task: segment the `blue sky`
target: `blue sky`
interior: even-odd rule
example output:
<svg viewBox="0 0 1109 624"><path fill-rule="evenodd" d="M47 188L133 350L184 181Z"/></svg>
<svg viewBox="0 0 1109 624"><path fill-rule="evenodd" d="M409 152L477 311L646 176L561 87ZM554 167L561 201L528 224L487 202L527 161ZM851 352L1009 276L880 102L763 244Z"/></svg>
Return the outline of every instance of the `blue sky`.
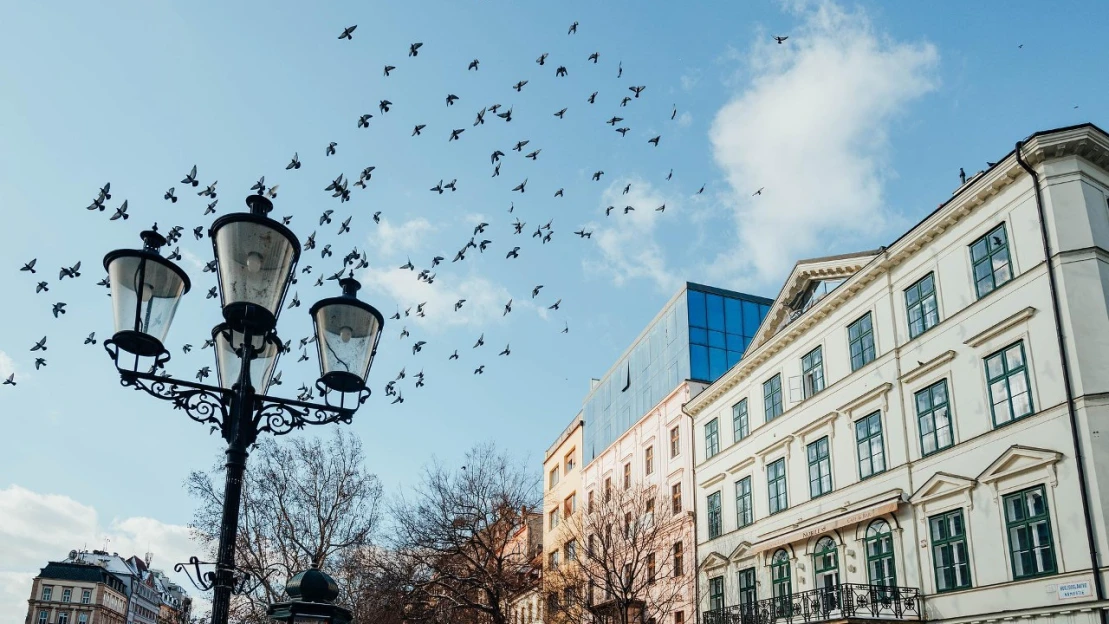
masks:
<svg viewBox="0 0 1109 624"><path fill-rule="evenodd" d="M1106 125L1107 80L1097 61L1109 4L1013 2L1001 6L814 2L450 2L132 2L11 5L0 27L0 206L3 222L0 267L6 302L0 327L0 373L15 373L19 386L0 389L0 415L6 419L0 461L0 515L16 520L0 531L0 550L17 554L0 564L0 602L25 600L27 578L49 559L82 545L153 551L163 567L192 554L183 529L194 507L180 485L188 471L213 465L223 443L167 405L123 388L101 347L81 344L88 332L111 335L111 303L96 283L105 251L137 245L141 228L183 226L182 264L195 280L168 338L174 375L190 378L213 357L198 347L220 316L216 303L203 297L215 278L198 270L211 256L210 242L191 239L207 202L178 182L195 163L203 185L218 179L219 214L236 211L256 178L279 184L276 210L302 239L315 230L336 257L307 251L300 264L314 266L292 289L305 304L282 315L279 332L294 341L309 334L308 305L336 290L311 284L353 247L368 252L364 297L387 315L427 300L428 317L388 321L370 381L376 393L354 419L373 469L390 491L410 481L433 455L450 461L475 442L490 439L541 462L542 451L579 409L590 379L603 373L685 279L773 297L795 259L885 245L951 195L960 166L972 174L1036 130L1089 121ZM377 166L371 181L342 206L322 190L340 172L353 179L366 166ZM106 213L84 210L107 180L113 184L109 211L129 199L131 220L110 222ZM282 363L285 395L316 376L316 362L296 363L298 350ZM479 222L489 222L490 251L449 263ZM409 258L421 269L437 254L448 257L432 286L397 268ZM514 109L511 124L487 114L485 126L472 127L475 112L496 102ZM380 389L404 366L403 405L389 405ZM48 335L47 367L35 372L31 345ZM81 260L83 276L58 283L57 270ZM524 139L542 152L534 162L509 149ZM553 241L545 245L529 234L553 218ZM492 178L489 153L507 152L499 178ZM631 129L623 139L604 121L615 114ZM455 178L459 191L433 194L428 187ZM631 85L647 85L641 97L621 108ZM428 386L414 389L411 374L423 368ZM337 235L339 220L353 215L351 234ZM283 169L295 151L304 164L297 172ZM359 24L351 42L335 39L350 24ZM335 209L335 224L317 225L324 209ZM55 320L49 308L67 301L68 313ZM170 205L161 195L173 185L181 201ZM37 257L39 276L17 271ZM354 127L362 113L373 113L368 130ZM409 43L424 42L417 58L406 56ZM37 279L49 281L50 293L34 294ZM523 236L511 233L516 216L526 223ZM412 355L413 340L426 340L425 352ZM453 128L466 128L458 142L446 141ZM381 98L394 102L390 113L378 112ZM338 142L336 156L323 156L330 141ZM526 177L527 193L510 192ZM520 260L503 257L520 245ZM486 347L470 348L484 332Z"/></svg>

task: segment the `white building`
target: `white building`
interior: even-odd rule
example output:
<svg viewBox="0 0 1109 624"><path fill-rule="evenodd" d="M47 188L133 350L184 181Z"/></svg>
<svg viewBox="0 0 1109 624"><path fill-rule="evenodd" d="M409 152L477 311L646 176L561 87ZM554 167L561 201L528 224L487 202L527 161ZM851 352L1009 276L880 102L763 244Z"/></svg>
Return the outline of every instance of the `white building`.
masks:
<svg viewBox="0 0 1109 624"><path fill-rule="evenodd" d="M705 623L786 620L821 621L868 618L961 622L1040 618L1061 622L1093 622L1104 616L1105 580L1093 553L1107 552L1106 511L1109 459L1101 434L1109 420L1109 134L1091 124L1039 133L958 189L950 200L889 246L876 251L798 262L741 361L684 407L694 423L699 611Z"/></svg>

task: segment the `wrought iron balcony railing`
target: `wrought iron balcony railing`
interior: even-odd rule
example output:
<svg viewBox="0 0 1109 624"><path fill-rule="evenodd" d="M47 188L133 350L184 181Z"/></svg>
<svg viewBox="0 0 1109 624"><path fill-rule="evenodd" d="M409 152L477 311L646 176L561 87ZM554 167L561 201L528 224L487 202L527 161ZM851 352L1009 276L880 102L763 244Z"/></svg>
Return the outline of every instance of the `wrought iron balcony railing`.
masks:
<svg viewBox="0 0 1109 624"><path fill-rule="evenodd" d="M921 620L923 611L922 596L917 588L880 586L876 585L847 583L828 588L822 588L794 593L787 597L771 598L704 612L703 624L791 624L795 622L817 622L850 618L888 620Z"/></svg>

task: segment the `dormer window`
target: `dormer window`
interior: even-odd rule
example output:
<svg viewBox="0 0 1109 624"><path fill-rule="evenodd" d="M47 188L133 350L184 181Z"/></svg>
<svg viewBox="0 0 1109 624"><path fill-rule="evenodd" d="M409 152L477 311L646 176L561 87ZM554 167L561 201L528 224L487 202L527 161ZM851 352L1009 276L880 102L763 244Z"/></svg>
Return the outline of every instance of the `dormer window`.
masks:
<svg viewBox="0 0 1109 624"><path fill-rule="evenodd" d="M786 324L793 321L844 282L846 278L836 278L838 279L815 280L809 283L804 290L795 297L788 305L791 311Z"/></svg>

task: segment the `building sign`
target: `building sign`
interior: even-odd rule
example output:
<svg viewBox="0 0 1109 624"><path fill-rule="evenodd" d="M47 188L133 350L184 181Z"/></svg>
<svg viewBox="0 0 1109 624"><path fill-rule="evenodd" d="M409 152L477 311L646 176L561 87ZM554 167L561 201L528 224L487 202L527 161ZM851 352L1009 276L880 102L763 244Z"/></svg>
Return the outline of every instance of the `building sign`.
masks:
<svg viewBox="0 0 1109 624"><path fill-rule="evenodd" d="M1064 583L1059 584L1057 588L1057 595L1058 599L1069 599L1087 597L1091 596L1091 586L1089 581L1078 581L1080 582Z"/></svg>
<svg viewBox="0 0 1109 624"><path fill-rule="evenodd" d="M863 509L847 513L810 526L798 529L781 536L765 540L753 547L752 553L761 552L821 535L838 528L854 525L872 518L896 511L901 501L900 493L895 498L887 500Z"/></svg>

